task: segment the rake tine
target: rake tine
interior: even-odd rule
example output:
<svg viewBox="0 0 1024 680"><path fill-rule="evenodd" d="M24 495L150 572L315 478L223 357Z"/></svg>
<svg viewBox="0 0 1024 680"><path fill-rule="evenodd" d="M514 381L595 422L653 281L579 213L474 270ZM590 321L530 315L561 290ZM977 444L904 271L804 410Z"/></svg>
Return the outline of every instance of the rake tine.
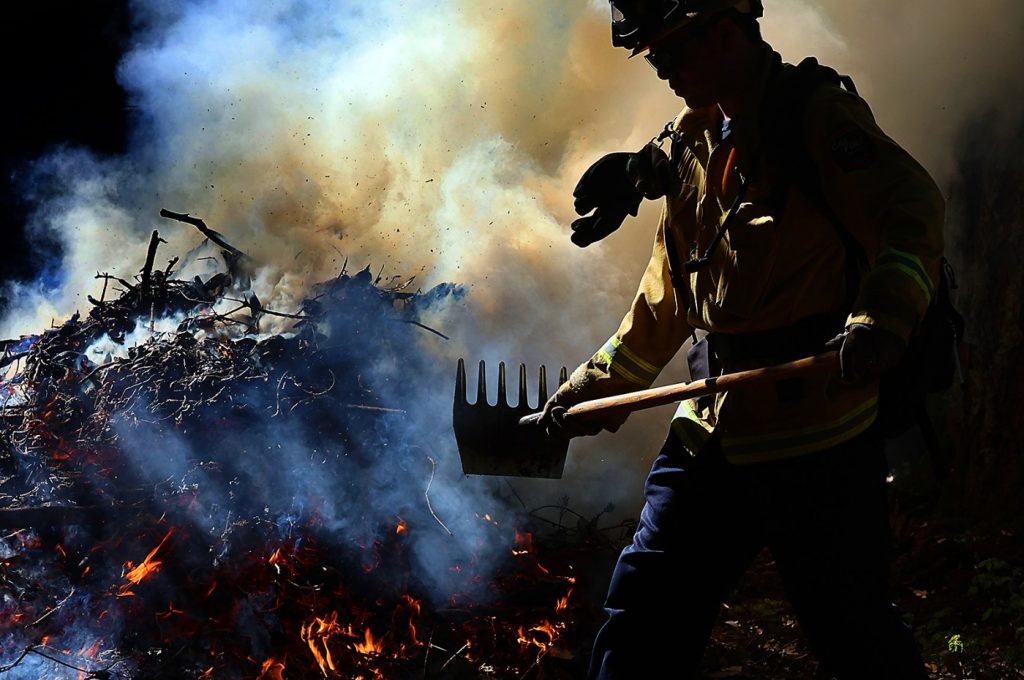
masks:
<svg viewBox="0 0 1024 680"><path fill-rule="evenodd" d="M546 366L542 364L539 369L539 381L538 400L539 407L541 407L548 401L548 394L546 374Z"/></svg>
<svg viewBox="0 0 1024 680"><path fill-rule="evenodd" d="M497 399L497 406L508 406L506 391L506 370L504 362L500 362L499 365L498 376Z"/></svg>
<svg viewBox="0 0 1024 680"><path fill-rule="evenodd" d="M482 359L479 363L478 379L477 394L475 405L487 405L486 374L485 361Z"/></svg>
<svg viewBox="0 0 1024 680"><path fill-rule="evenodd" d="M565 366L563 366L560 371L558 384L560 386L566 382L568 377L567 370Z"/></svg>
<svg viewBox="0 0 1024 680"><path fill-rule="evenodd" d="M459 405L464 405L466 402L466 383L465 362L461 357L458 361L456 382L455 389L455 402Z"/></svg>
<svg viewBox="0 0 1024 680"><path fill-rule="evenodd" d="M518 402L517 403L517 407L523 407L528 406L527 385L527 373L525 364L521 363L519 367Z"/></svg>

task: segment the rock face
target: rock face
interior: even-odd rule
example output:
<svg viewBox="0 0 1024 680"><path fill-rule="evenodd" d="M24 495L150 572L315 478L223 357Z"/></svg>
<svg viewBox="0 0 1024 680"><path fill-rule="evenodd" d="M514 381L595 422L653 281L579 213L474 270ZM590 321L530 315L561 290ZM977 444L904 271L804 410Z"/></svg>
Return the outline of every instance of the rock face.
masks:
<svg viewBox="0 0 1024 680"><path fill-rule="evenodd" d="M956 389L943 401L950 417L935 417L941 435L946 434L953 449L951 473L947 482L946 499L956 511L998 519L1023 516L1024 498L1020 492L1024 479L1024 273L1021 268L1024 239L1024 117L1018 116L1012 126L1000 125L998 120L983 120L962 136L961 176L950 193L946 253L956 271L959 287L953 295L966 320L971 359L962 389Z"/></svg>

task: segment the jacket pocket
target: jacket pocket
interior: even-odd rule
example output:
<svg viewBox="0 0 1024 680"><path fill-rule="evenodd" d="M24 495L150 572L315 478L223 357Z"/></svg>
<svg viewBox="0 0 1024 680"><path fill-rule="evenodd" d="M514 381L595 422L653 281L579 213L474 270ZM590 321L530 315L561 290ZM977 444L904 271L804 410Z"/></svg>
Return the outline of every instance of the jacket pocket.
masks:
<svg viewBox="0 0 1024 680"><path fill-rule="evenodd" d="M774 217L765 210L763 204L745 202L740 205L725 241L723 264L716 297L716 305L729 314L748 319L756 315L757 311L770 292L772 284L772 274L777 255L777 223Z"/></svg>

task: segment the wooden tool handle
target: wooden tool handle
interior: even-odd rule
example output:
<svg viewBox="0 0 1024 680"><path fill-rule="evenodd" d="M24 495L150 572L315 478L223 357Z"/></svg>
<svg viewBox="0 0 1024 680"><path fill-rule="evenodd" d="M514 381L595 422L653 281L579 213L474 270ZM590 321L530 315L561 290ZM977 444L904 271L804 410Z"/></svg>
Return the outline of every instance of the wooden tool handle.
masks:
<svg viewBox="0 0 1024 680"><path fill-rule="evenodd" d="M681 383L582 402L569 408L566 413L567 417L597 414L615 410L636 411L760 383L776 381L792 377L839 371L838 353L834 351L782 364L733 373L686 383ZM524 417L519 421L520 425L535 425L541 416L538 412Z"/></svg>

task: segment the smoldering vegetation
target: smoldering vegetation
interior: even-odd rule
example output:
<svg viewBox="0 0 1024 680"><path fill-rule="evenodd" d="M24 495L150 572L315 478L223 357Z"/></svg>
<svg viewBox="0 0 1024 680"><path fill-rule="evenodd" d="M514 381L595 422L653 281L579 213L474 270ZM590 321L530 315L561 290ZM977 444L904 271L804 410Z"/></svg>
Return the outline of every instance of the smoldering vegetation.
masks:
<svg viewBox="0 0 1024 680"><path fill-rule="evenodd" d="M274 677L319 674L329 677L446 677L485 665L500 677L515 676L538 663L565 633L575 578L567 565L542 566L533 545L530 513L511 505L514 495L493 480L466 479L446 439L452 397L438 398L434 388L452 378L424 347L447 338L421 321L424 311L458 303L464 292L448 283L420 292L411 280L342 267L335 276L312 287L296 310L272 310L247 288L249 259L193 217L208 238L190 257L220 262L222 270L210 276L179 276L178 257L155 267L160 238L154 231L145 265L137 276L96 275L105 285L89 310L41 333L4 341L0 524L9 530L2 540L2 670L18 677L63 677L68 668L95 677ZM290 324L284 333L264 332L262 322L273 316ZM575 544L612 541L592 528L588 539L575 532Z"/></svg>

